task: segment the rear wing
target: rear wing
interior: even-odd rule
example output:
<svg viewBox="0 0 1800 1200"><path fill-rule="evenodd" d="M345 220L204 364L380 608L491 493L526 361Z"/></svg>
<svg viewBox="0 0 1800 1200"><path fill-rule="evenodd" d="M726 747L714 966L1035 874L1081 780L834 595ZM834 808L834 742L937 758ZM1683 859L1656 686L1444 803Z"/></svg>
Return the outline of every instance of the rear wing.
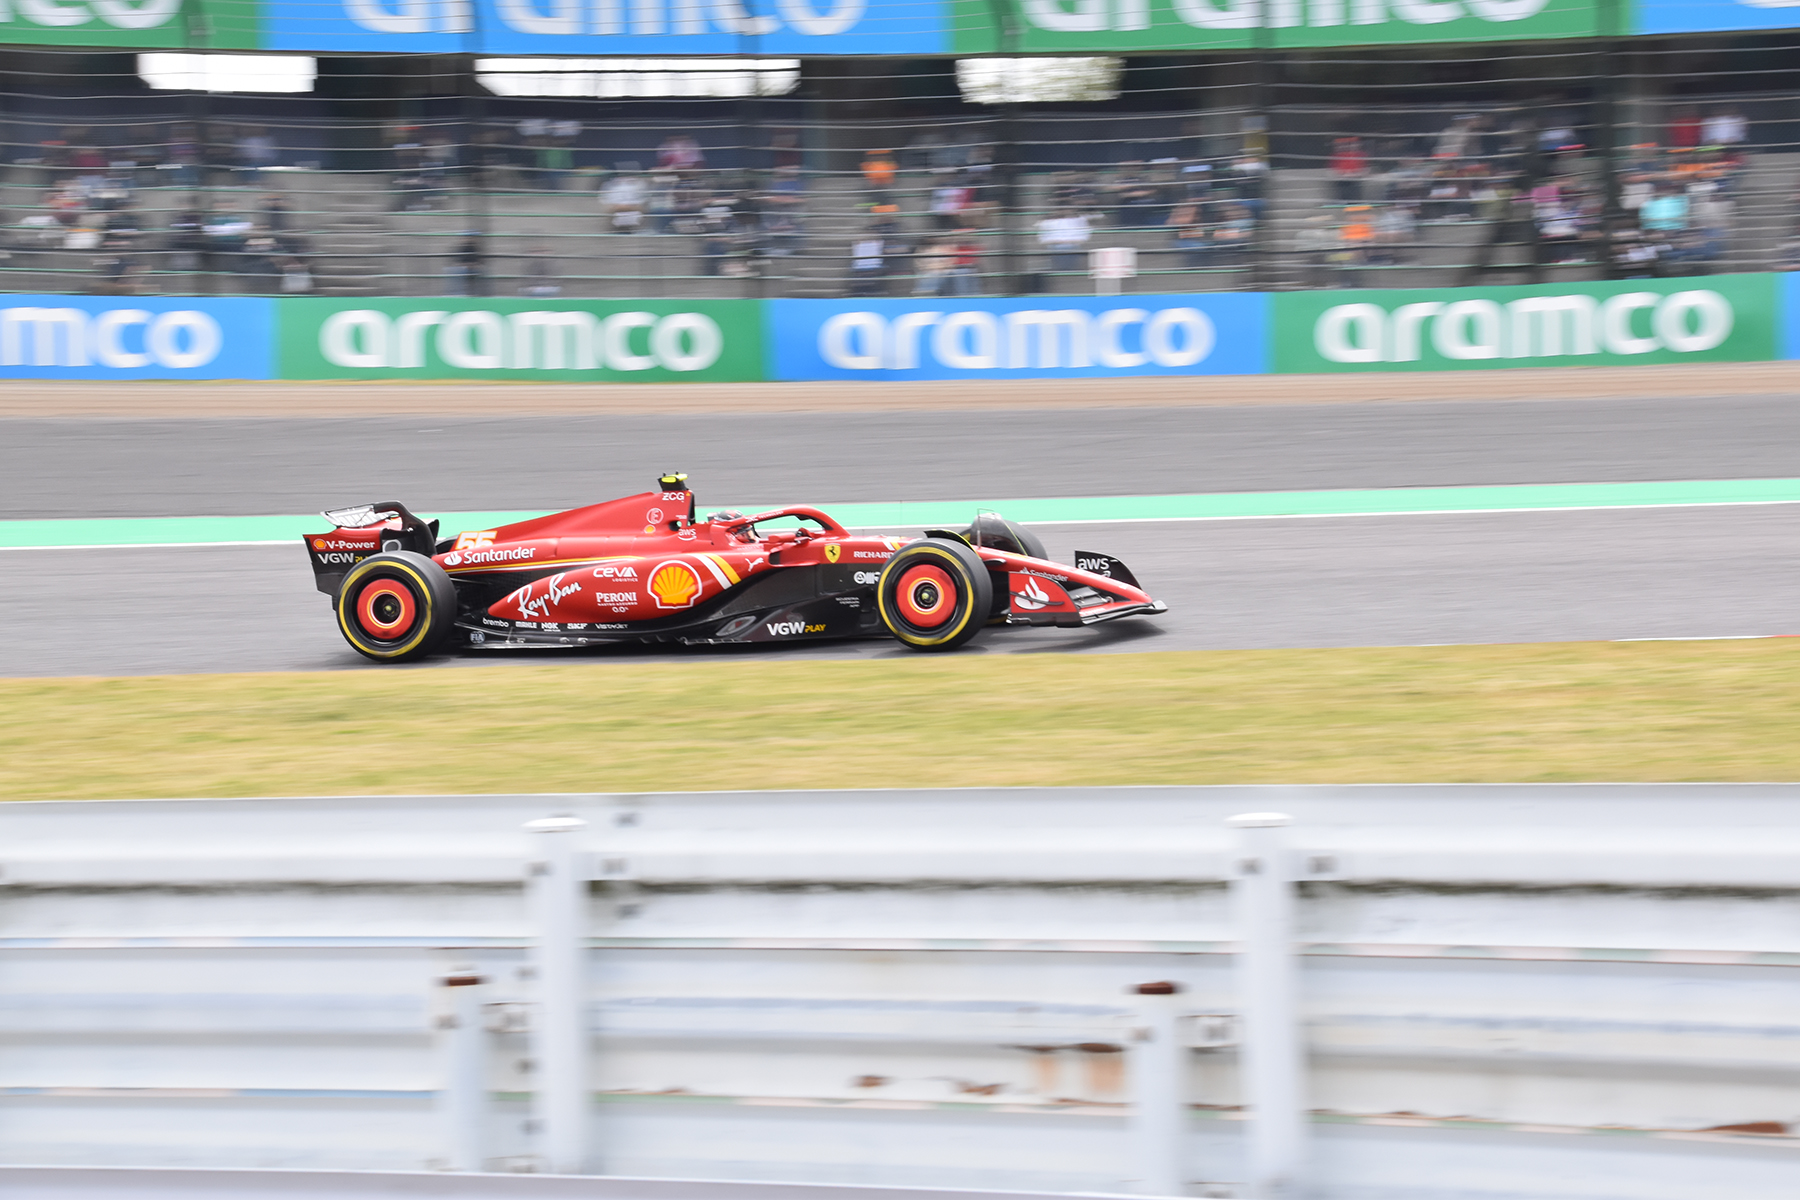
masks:
<svg viewBox="0 0 1800 1200"><path fill-rule="evenodd" d="M363 559L380 552L406 550L430 556L437 552L438 520L423 521L398 502L381 502L325 512L320 514L335 527L330 532L310 534L303 537L319 592L335 596L347 571Z"/></svg>

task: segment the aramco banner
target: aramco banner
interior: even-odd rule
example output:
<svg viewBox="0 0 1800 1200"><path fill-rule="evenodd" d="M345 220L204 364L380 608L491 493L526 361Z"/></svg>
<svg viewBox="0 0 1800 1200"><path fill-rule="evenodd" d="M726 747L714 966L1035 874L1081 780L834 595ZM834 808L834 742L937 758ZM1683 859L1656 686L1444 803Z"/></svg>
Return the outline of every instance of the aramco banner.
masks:
<svg viewBox="0 0 1800 1200"><path fill-rule="evenodd" d="M771 56L941 54L951 50L949 0L472 0L263 0L264 47L273 50L320 51L615 55L767 55Z"/></svg>
<svg viewBox="0 0 1800 1200"><path fill-rule="evenodd" d="M219 49L268 49L259 32L260 17L267 0L6 0L0 3L0 43L156 49L199 47Z"/></svg>
<svg viewBox="0 0 1800 1200"><path fill-rule="evenodd" d="M1213 293L1090 297L829 300L777 300L767 302L768 376L774 379L951 379L1256 374L1266 371L1266 295Z"/></svg>
<svg viewBox="0 0 1800 1200"><path fill-rule="evenodd" d="M297 297L282 301L278 359L282 379L472 378L550 381L744 381L764 378L759 303L741 300L550 302L514 299L370 299L353 301Z"/></svg>
<svg viewBox="0 0 1800 1200"><path fill-rule="evenodd" d="M271 379L275 301L267 298L133 297L94 297L59 295L12 295L0 297L0 378L39 379Z"/></svg>
<svg viewBox="0 0 1800 1200"><path fill-rule="evenodd" d="M252 49L307 52L682 55L848 55L941 54L952 51L951 0L5 0L0 3L0 44L10 43L157 49Z"/></svg>
<svg viewBox="0 0 1800 1200"><path fill-rule="evenodd" d="M1016 39L1005 48L1031 52L1229 49L1276 49L1425 42L1445 43L1600 36L1611 31L1606 16L1612 9L1596 0L1017 0ZM957 51L975 53L1001 49L990 22L981 21L982 0L958 0Z"/></svg>
<svg viewBox="0 0 1800 1200"><path fill-rule="evenodd" d="M1791 0L1634 0L1630 7L1631 17L1629 32L1648 34L1708 31L1780 29L1800 26L1800 11Z"/></svg>
<svg viewBox="0 0 1800 1200"><path fill-rule="evenodd" d="M0 3L0 43L129 48L254 49L302 52L797 56L1292 49L1379 44L1484 42L1800 26L1800 10L1788 0L5 0Z"/></svg>
<svg viewBox="0 0 1800 1200"><path fill-rule="evenodd" d="M1100 297L942 298L823 300L553 300L458 298L390 299L0 296L0 379L468 379L593 383L626 382L1112 378L1480 369L1800 359L1800 273L1472 288L1254 293L1167 293Z"/></svg>
<svg viewBox="0 0 1800 1200"><path fill-rule="evenodd" d="M1280 373L1486 369L1527 366L1640 365L1688 361L1751 361L1775 357L1779 325L1775 275L1735 275L1694 278L1480 288L1279 293L1273 299L1273 370Z"/></svg>

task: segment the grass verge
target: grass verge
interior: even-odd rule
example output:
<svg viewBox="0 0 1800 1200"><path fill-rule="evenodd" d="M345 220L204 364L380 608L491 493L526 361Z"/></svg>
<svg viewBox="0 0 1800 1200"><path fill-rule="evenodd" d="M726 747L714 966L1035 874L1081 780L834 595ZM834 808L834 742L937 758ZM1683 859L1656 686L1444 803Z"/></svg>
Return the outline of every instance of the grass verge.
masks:
<svg viewBox="0 0 1800 1200"><path fill-rule="evenodd" d="M922 658L819 662L681 658L322 673L0 681L0 795L6 799L1073 784L1647 780L1788 780L1800 777L1800 641L1753 641Z"/></svg>

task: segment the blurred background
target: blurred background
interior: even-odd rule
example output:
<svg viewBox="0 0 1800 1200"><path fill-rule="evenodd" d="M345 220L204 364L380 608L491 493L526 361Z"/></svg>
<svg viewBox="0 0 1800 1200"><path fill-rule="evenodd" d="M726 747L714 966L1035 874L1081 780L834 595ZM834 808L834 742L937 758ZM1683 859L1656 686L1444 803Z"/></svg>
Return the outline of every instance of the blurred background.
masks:
<svg viewBox="0 0 1800 1200"><path fill-rule="evenodd" d="M0 50L0 207L6 226L0 288L29 292L701 298L1072 293L1090 290L1088 251L1104 247L1136 250L1136 290L1148 292L1440 286L1788 269L1796 260L1796 34L1725 32L1656 37L1103 55L949 57L496 57L481 53L259 55L17 47ZM637 38L672 54L683 38Z"/></svg>

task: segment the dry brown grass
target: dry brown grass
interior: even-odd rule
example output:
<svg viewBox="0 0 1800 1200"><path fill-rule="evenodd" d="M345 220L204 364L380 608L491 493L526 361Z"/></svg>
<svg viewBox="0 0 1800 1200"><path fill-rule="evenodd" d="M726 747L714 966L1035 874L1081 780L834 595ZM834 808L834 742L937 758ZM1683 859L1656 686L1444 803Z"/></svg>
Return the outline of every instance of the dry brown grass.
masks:
<svg viewBox="0 0 1800 1200"><path fill-rule="evenodd" d="M92 679L0 680L0 797L57 798L1057 784L1629 780L1784 780L1800 778L1800 642L1764 641L922 658L871 661L607 660L426 670Z"/></svg>

